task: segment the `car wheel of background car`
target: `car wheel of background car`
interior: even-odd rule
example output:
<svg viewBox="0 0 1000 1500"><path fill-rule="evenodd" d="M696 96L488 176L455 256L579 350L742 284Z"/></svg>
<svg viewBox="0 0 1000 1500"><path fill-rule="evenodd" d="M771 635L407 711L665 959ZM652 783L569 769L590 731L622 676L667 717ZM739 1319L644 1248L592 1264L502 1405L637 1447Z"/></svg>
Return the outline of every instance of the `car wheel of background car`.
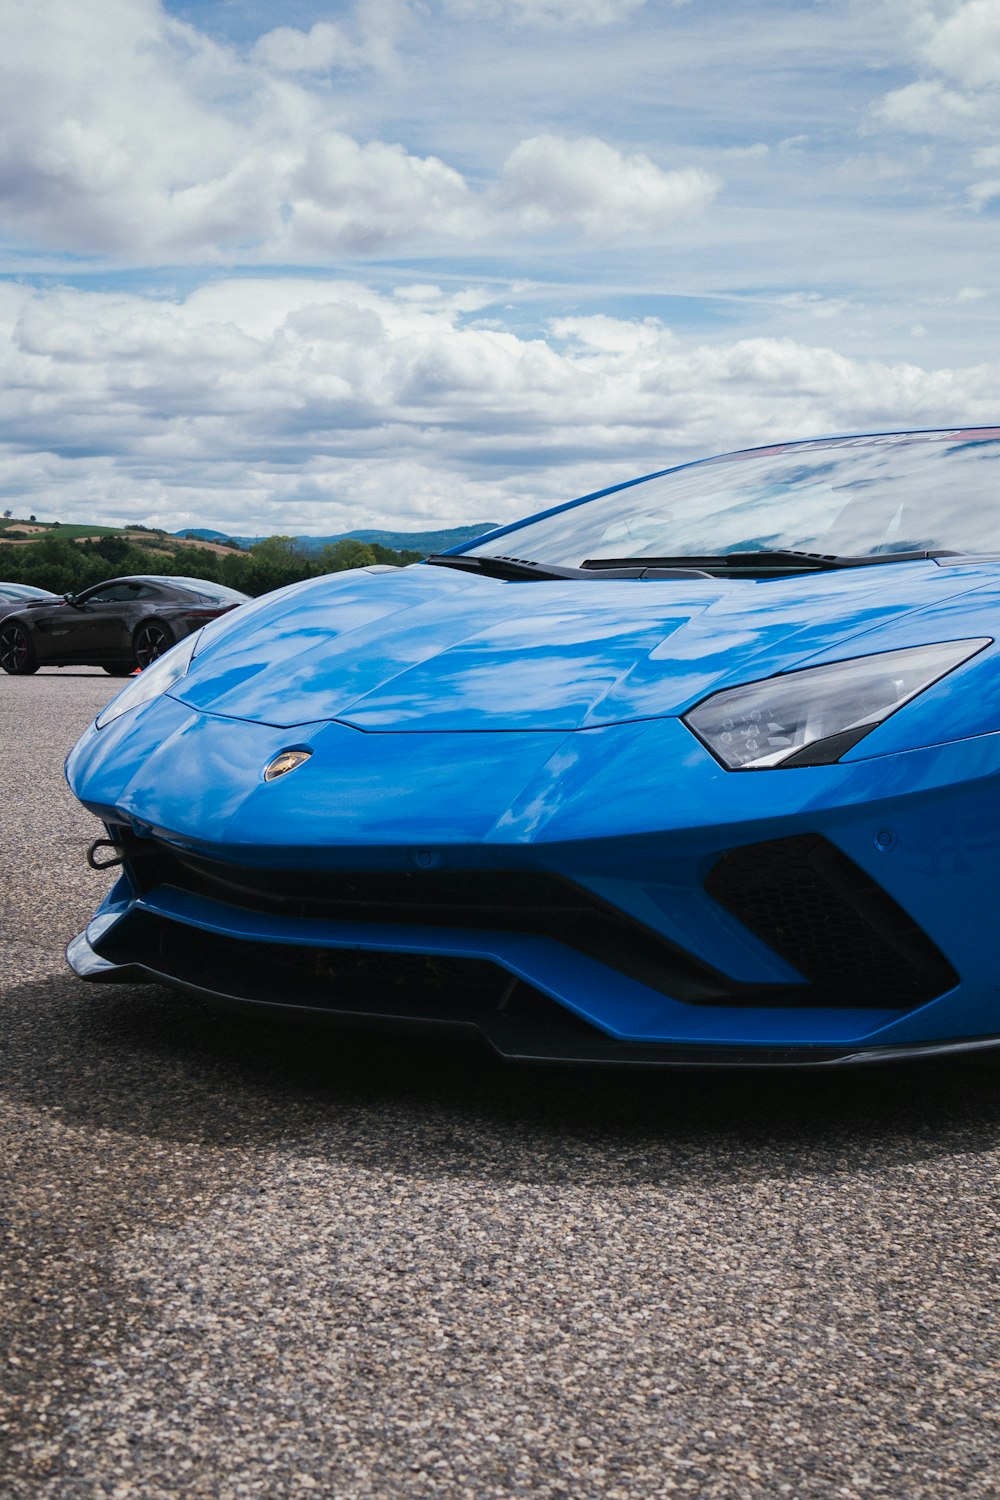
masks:
<svg viewBox="0 0 1000 1500"><path fill-rule="evenodd" d="M125 664L120 665L103 665L104 672L114 677L126 677L132 675L134 669L131 665Z"/></svg>
<svg viewBox="0 0 1000 1500"><path fill-rule="evenodd" d="M32 643L27 633L21 625L13 622L0 628L0 667L9 675L29 675L39 670Z"/></svg>
<svg viewBox="0 0 1000 1500"><path fill-rule="evenodd" d="M133 636L133 647L136 663L142 670L147 667L174 644L174 636L167 626L157 621L147 621L138 627Z"/></svg>

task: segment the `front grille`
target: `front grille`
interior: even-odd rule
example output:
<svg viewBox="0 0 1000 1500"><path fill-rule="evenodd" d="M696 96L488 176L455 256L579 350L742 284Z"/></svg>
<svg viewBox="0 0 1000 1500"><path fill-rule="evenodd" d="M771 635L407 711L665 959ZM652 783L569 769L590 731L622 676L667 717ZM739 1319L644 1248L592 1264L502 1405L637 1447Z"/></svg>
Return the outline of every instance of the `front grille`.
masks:
<svg viewBox="0 0 1000 1500"><path fill-rule="evenodd" d="M262 870L222 864L158 843L119 834L140 893L164 884L247 910L290 917L410 926L466 928L536 934L556 940L672 997L696 1003L722 1001L742 988L572 882L542 873L494 871L311 872Z"/></svg>
<svg viewBox="0 0 1000 1500"><path fill-rule="evenodd" d="M811 981L811 1004L887 1008L911 1008L930 1000L957 984L960 976L928 936L878 884L835 846L814 834L740 847L721 857L705 882L708 893Z"/></svg>

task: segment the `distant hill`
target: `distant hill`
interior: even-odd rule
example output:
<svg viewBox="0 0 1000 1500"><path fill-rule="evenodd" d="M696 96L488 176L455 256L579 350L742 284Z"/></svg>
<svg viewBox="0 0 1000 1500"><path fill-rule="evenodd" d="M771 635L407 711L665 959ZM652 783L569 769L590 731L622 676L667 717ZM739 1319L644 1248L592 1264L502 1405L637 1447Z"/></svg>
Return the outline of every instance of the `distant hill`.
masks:
<svg viewBox="0 0 1000 1500"><path fill-rule="evenodd" d="M434 531L411 532L365 529L323 536L301 535L293 538L299 549L307 555L316 553L325 545L348 539L379 544L396 551L411 550L426 554L443 551L480 536L502 523L492 521ZM213 529L189 527L172 534L178 538L195 537L202 541L219 543L228 540L236 542L241 548L248 549L264 537L235 536Z"/></svg>

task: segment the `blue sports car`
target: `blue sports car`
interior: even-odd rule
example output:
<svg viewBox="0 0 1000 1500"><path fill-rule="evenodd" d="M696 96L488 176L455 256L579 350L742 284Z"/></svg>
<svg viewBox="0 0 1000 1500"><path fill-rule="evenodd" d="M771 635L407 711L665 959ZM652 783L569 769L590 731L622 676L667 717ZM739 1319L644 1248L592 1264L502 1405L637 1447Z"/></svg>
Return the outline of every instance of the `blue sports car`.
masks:
<svg viewBox="0 0 1000 1500"><path fill-rule="evenodd" d="M281 1007L366 1022L475 1029L505 1057L719 1065L834 1064L1000 1044L1000 427L837 438L775 445L669 469L565 504L406 569L368 568L309 581L258 599L180 642L112 700L68 757L71 789L106 826L90 861L121 866L113 889L67 952L75 973L90 981L151 980L249 1007Z"/></svg>

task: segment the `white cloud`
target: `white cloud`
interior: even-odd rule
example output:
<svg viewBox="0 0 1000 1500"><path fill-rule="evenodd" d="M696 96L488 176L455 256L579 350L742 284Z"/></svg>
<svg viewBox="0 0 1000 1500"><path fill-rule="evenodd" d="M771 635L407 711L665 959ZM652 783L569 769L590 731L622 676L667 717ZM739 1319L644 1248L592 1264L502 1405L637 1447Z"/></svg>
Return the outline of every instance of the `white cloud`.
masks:
<svg viewBox="0 0 1000 1500"><path fill-rule="evenodd" d="M795 292L786 294L776 299L777 304L792 311L805 313L811 318L819 320L829 320L839 318L851 307L845 299L827 298L818 293Z"/></svg>
<svg viewBox="0 0 1000 1500"><path fill-rule="evenodd" d="M699 168L664 171L643 154L624 155L605 142L589 136L573 140L543 134L522 142L509 156L503 169L504 185L499 201L533 230L573 221L592 238L614 238L626 233L656 233L676 219L705 210L719 191L720 181Z"/></svg>
<svg viewBox="0 0 1000 1500"><path fill-rule="evenodd" d="M358 66L361 61L357 49L339 25L327 22L318 22L307 32L288 27L277 28L261 36L252 49L251 56L265 66L280 72L324 72L335 66L348 67Z"/></svg>
<svg viewBox="0 0 1000 1500"><path fill-rule="evenodd" d="M932 138L947 160L947 142L972 144L973 148L967 161L951 160L947 169L928 163L927 182L946 185L953 202L960 190L969 209L978 213L1000 199L1000 181L995 174L1000 162L1000 149L994 144L1000 122L1000 0L886 0L903 22L903 35L909 37L915 57L926 75L886 95L872 108L871 117L878 124ZM983 139L990 144L974 146Z"/></svg>
<svg viewBox="0 0 1000 1500"><path fill-rule="evenodd" d="M770 155L770 147L765 143L760 142L749 145L729 148L724 153L726 157L735 160L747 160L764 159Z"/></svg>
<svg viewBox="0 0 1000 1500"><path fill-rule="evenodd" d="M258 277L207 283L178 303L126 294L0 286L0 482L13 507L64 520L141 520L173 529L203 523L237 531L331 531L378 524L410 528L516 515L680 459L752 443L812 434L994 419L998 365L933 370L911 363L858 360L792 339L744 338L717 344L682 336L652 319L616 319L607 315L555 319L548 337L519 337L474 321L487 295L477 287L452 291L413 283L390 296L356 283Z"/></svg>
<svg viewBox="0 0 1000 1500"><path fill-rule="evenodd" d="M723 8L634 0L349 0L324 8L210 6L216 41L151 0L0 0L6 82L0 97L0 217L9 246L6 273L100 274L104 287L135 288L134 265L175 298L0 286L0 479L40 513L289 530L503 516L717 446L837 429L995 417L992 217L955 210L991 203L1000 173L993 66L962 47L980 11L956 0L895 0L911 30L890 23L890 0L782 7L754 0L715 26ZM894 125L869 156L858 155L857 124L908 47L912 82L889 97L878 126ZM373 287L300 275L295 266L346 265L369 256ZM271 266L254 278L221 275L229 264ZM978 305L950 290L966 286L990 291ZM929 332L917 345L907 332L921 318ZM936 138L901 142L899 126Z"/></svg>
<svg viewBox="0 0 1000 1500"><path fill-rule="evenodd" d="M859 153L847 157L841 161L836 170L837 178L846 185L852 185L857 192L883 194L887 186L907 179L913 170L913 155L898 156L887 153ZM924 147L919 154L925 154L930 148Z"/></svg>
<svg viewBox="0 0 1000 1500"><path fill-rule="evenodd" d="M517 26L528 26L543 29L603 27L622 22L646 4L646 0L445 0L445 9L459 19L500 21ZM683 4L686 0L674 0L674 4Z"/></svg>
<svg viewBox="0 0 1000 1500"><path fill-rule="evenodd" d="M359 0L348 25L319 20L307 32L288 26L278 27L260 36L251 50L251 59L278 73L324 73L334 69L393 69L398 62L397 49L411 25L412 17L405 0Z"/></svg>
<svg viewBox="0 0 1000 1500"><path fill-rule="evenodd" d="M7 2L3 19L5 79L0 98L0 191L6 230L80 249L110 249L145 239L174 192L227 170L239 148L240 131L206 95L224 87L230 69L226 55L191 28L166 17L155 0L103 0L100 6L82 7L65 0L41 0L31 8Z"/></svg>
<svg viewBox="0 0 1000 1500"><path fill-rule="evenodd" d="M371 251L402 237L432 230L439 235L473 236L479 224L479 211L462 176L436 157L419 158L407 153L401 145L373 142L363 146L344 135L330 132L311 140L287 183L290 213L286 231L272 251L280 256L283 243L291 257L304 251L322 253L344 248L356 253Z"/></svg>
<svg viewBox="0 0 1000 1500"><path fill-rule="evenodd" d="M978 98L947 87L941 80L921 80L889 93L876 107L875 114L889 125L918 133L942 134L958 130L965 134L970 127L977 127L989 118L989 107Z"/></svg>
<svg viewBox="0 0 1000 1500"><path fill-rule="evenodd" d="M965 0L965 3L947 5L943 16L939 20L933 13L924 21L928 34L922 50L930 65L967 88L978 89L1000 83L1000 3L996 0Z"/></svg>
<svg viewBox="0 0 1000 1500"><path fill-rule="evenodd" d="M709 203L717 186L699 169L664 172L644 155L624 155L597 138L571 142L544 135L522 143L509 158L501 191L469 183L463 173L434 154L413 152L398 142L359 139L336 124L335 100L287 76L335 67L392 66L394 44L410 20L402 0L363 0L347 28L323 21L307 32L278 27L259 39L250 64L165 13L157 0L102 0L100 7L83 9L73 0L39 0L31 9L6 0L5 49L8 79L0 98L0 197L6 232L23 243L116 255L132 261L253 260L275 263L371 253L406 242L446 245L485 242L497 234L583 230L602 239L654 230ZM51 46L38 46L40 31L51 37Z"/></svg>
<svg viewBox="0 0 1000 1500"><path fill-rule="evenodd" d="M969 189L969 198L974 208L981 209L1000 197L1000 179L988 179L972 184Z"/></svg>
<svg viewBox="0 0 1000 1500"><path fill-rule="evenodd" d="M552 321L550 329L554 337L574 345L580 350L597 351L601 354L631 354L640 349L662 344L672 336L659 320L648 318L641 321L628 321L601 314L595 315L557 318Z"/></svg>
<svg viewBox="0 0 1000 1500"><path fill-rule="evenodd" d="M984 128L994 129L1000 114L996 85L1000 85L1000 0L889 0L895 7L926 75L887 95L874 109L875 117L895 127L931 135L969 135Z"/></svg>

